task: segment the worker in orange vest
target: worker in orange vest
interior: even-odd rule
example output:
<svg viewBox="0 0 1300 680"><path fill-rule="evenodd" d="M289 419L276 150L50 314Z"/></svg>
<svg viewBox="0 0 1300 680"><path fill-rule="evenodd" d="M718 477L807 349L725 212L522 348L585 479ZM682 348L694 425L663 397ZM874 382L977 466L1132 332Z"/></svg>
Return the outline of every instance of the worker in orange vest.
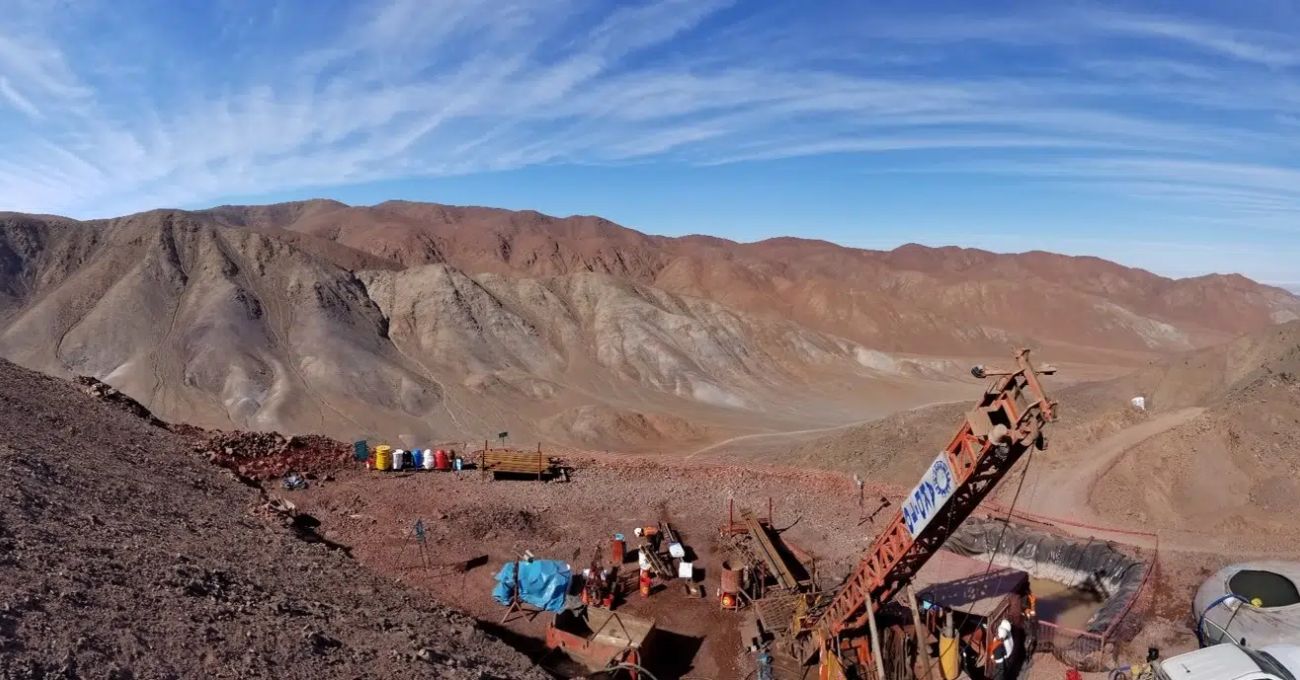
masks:
<svg viewBox="0 0 1300 680"><path fill-rule="evenodd" d="M989 646L990 656L994 664L994 671L993 680L1012 680L1012 659L1015 649L1011 622L1005 618L998 625L996 636Z"/></svg>
<svg viewBox="0 0 1300 680"><path fill-rule="evenodd" d="M646 539L650 544L653 551L658 552L660 543L662 537L659 528L655 526L645 526L634 528L634 534L639 537Z"/></svg>
<svg viewBox="0 0 1300 680"><path fill-rule="evenodd" d="M1037 626L1036 596L1031 592L1026 595L1026 605L1023 612L1024 645L1026 658L1032 657L1036 649L1038 624Z"/></svg>

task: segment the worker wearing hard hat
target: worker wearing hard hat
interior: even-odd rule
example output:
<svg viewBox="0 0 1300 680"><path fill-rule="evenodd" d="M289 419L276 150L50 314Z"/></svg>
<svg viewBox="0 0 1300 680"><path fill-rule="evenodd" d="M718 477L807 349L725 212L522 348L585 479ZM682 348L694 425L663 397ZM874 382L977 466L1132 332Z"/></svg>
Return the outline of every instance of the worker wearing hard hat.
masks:
<svg viewBox="0 0 1300 680"><path fill-rule="evenodd" d="M1037 623L1036 596L1030 591L1026 594L1022 620L1023 638L1023 646L1025 658L1032 656L1035 652L1037 644Z"/></svg>
<svg viewBox="0 0 1300 680"><path fill-rule="evenodd" d="M1011 666L1015 645L1012 633L1012 625L1009 620L1003 619L998 626L996 638L990 645L990 655L994 664L994 680L1008 680L1012 679Z"/></svg>
<svg viewBox="0 0 1300 680"><path fill-rule="evenodd" d="M662 536L658 527L654 526L639 527L634 528L634 534L638 537L645 539L649 544L652 550L658 552Z"/></svg>

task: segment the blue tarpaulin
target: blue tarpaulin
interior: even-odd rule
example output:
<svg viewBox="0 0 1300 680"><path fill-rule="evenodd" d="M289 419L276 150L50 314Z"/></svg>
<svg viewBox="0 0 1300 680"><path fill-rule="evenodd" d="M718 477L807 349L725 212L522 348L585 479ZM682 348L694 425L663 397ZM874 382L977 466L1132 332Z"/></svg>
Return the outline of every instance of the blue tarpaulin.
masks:
<svg viewBox="0 0 1300 680"><path fill-rule="evenodd" d="M530 562L507 562L496 576L497 583L493 591L493 598L503 605L510 605L512 591L516 586L516 566L518 571L517 583L519 598L522 602L546 611L559 612L564 610L566 595L569 589L572 576L569 566L563 562L550 560L534 560Z"/></svg>

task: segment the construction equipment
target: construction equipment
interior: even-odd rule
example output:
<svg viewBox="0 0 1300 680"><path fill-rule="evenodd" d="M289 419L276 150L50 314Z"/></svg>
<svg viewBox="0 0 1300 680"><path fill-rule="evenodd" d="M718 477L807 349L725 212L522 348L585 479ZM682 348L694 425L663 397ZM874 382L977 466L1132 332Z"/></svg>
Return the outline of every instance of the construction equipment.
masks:
<svg viewBox="0 0 1300 680"><path fill-rule="evenodd" d="M769 535L768 530L753 513L746 511L741 515L750 533L756 540L758 554L769 570L776 578L779 587L792 592L811 585L807 578L802 579L796 576L791 570L784 557Z"/></svg>
<svg viewBox="0 0 1300 680"><path fill-rule="evenodd" d="M659 526L648 526L638 527L634 530L634 534L641 539L638 549L638 560L642 571L649 572L659 578L666 580L672 579L674 575L670 561L665 560L659 552L663 534Z"/></svg>
<svg viewBox="0 0 1300 680"><path fill-rule="evenodd" d="M999 370L978 366L971 370L977 378L995 377L972 411L968 411L955 436L931 464L921 482L914 489L828 604L808 595L796 609L791 628L798 644L819 654L821 679L826 680L866 676L870 671L858 667L872 656L863 628L873 613L898 594L1029 448L1045 449L1044 425L1056 419L1056 403L1046 397L1037 376L1056 372L1046 364L1037 370L1030 362L1028 349L1018 349L1015 354L1016 369Z"/></svg>
<svg viewBox="0 0 1300 680"><path fill-rule="evenodd" d="M613 609L619 596L618 563L605 568L601 565L599 548L592 552L594 556L589 567L583 571L584 580L581 595L581 601L586 605L603 607L607 609Z"/></svg>
<svg viewBox="0 0 1300 680"><path fill-rule="evenodd" d="M602 672L623 664L644 664L653 648L656 629L654 621L595 606L589 606L581 610L566 610L556 615L547 629L545 643L548 648L562 651L592 672Z"/></svg>

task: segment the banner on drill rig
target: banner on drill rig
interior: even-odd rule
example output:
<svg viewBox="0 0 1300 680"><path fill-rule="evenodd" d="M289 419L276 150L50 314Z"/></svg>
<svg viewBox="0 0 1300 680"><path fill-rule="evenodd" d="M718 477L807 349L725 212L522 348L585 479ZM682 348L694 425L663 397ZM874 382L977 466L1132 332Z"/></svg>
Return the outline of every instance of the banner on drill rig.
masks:
<svg viewBox="0 0 1300 680"><path fill-rule="evenodd" d="M955 491L955 477L946 452L940 452L921 481L904 500L901 511L905 525L912 537L916 538L939 512Z"/></svg>

